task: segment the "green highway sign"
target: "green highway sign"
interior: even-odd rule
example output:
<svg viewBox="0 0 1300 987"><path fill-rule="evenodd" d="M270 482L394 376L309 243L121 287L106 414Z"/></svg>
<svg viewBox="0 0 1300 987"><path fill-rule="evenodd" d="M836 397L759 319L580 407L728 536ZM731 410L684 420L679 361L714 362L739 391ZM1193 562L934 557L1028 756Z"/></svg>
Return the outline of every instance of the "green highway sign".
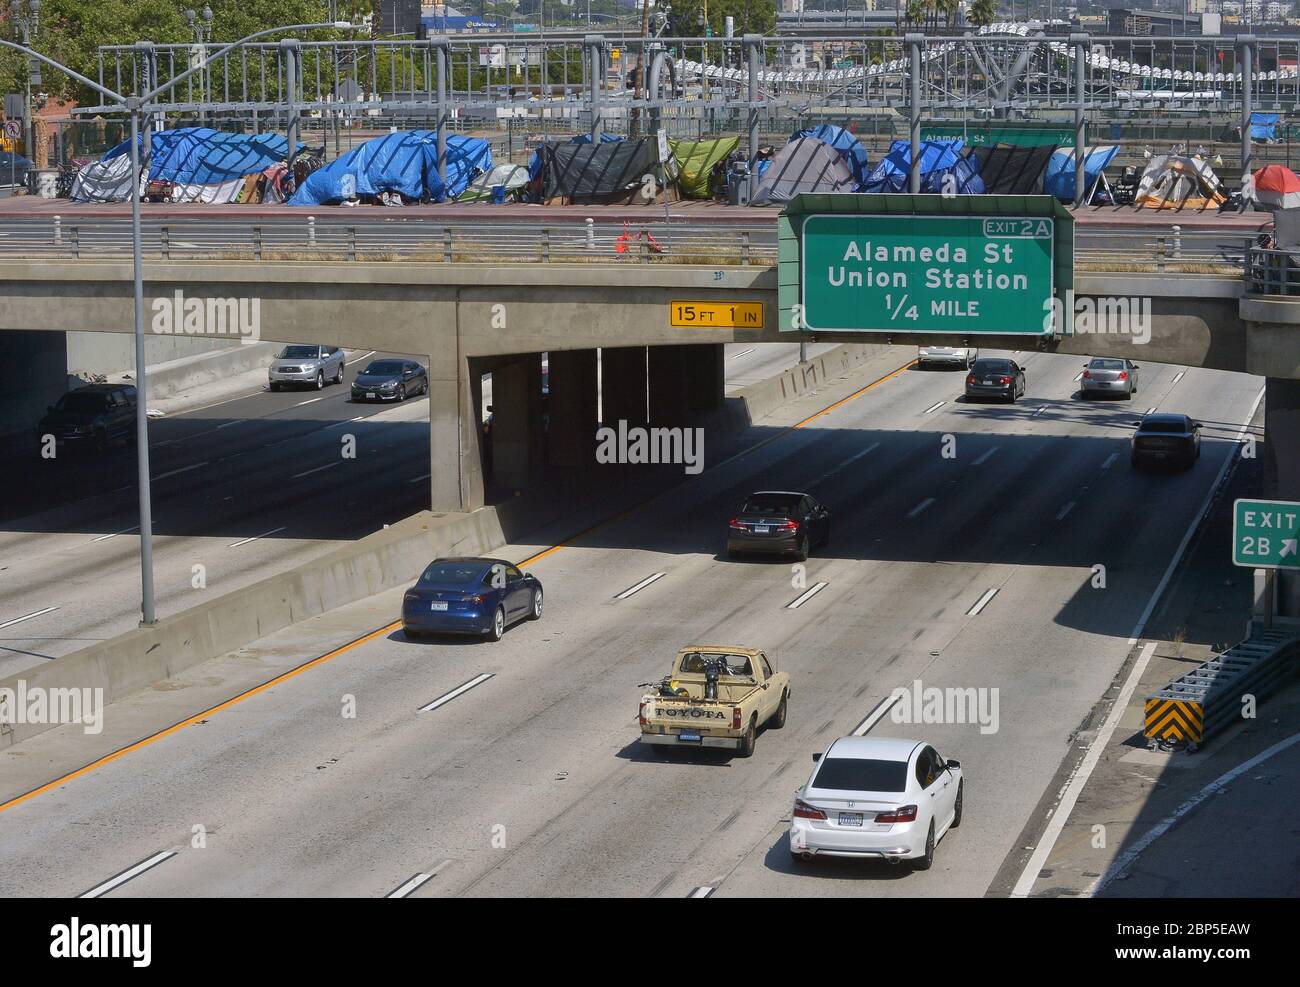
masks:
<svg viewBox="0 0 1300 987"><path fill-rule="evenodd" d="M874 331L1045 335L1051 331L1056 221L1051 215L903 214L840 214L807 214L802 223L800 291L803 327L811 331Z"/></svg>
<svg viewBox="0 0 1300 987"><path fill-rule="evenodd" d="M1233 537L1233 564L1238 566L1269 569L1300 569L1300 502L1237 499L1234 504Z"/></svg>

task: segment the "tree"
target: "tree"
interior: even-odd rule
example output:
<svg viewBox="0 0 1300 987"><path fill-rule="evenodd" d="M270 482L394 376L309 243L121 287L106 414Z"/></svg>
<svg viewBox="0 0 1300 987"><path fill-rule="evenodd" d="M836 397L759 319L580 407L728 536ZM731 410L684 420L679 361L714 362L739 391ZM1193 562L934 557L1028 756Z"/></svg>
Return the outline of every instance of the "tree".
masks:
<svg viewBox="0 0 1300 987"><path fill-rule="evenodd" d="M776 5L770 0L711 0L708 4L708 22L714 37L725 37L725 18L732 15L734 22L734 32L737 37L747 33L768 34L776 28ZM674 37L698 37L702 35L698 22L699 16L704 7L703 0L673 0L665 34Z"/></svg>
<svg viewBox="0 0 1300 987"><path fill-rule="evenodd" d="M997 0L973 0L966 16L972 25L983 27L993 23L997 16L998 6Z"/></svg>

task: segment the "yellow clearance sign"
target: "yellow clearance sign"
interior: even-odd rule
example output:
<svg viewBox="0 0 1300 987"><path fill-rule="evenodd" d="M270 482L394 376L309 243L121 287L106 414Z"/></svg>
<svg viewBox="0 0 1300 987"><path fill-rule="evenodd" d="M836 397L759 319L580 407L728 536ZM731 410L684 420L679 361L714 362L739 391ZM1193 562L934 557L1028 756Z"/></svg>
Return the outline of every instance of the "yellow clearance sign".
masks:
<svg viewBox="0 0 1300 987"><path fill-rule="evenodd" d="M674 327L709 328L764 329L764 307L762 302L723 302L679 301L670 301L670 325Z"/></svg>

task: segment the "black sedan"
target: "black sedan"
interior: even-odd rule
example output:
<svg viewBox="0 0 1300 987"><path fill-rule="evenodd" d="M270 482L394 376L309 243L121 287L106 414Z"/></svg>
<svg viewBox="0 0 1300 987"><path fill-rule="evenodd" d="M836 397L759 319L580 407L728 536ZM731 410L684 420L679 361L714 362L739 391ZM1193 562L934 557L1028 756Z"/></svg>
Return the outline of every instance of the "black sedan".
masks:
<svg viewBox="0 0 1300 987"><path fill-rule="evenodd" d="M967 399L988 397L1007 399L1013 404L1019 396L1024 395L1026 388L1025 371L1014 360L1002 358L982 358L977 360L966 377L965 386L965 395Z"/></svg>
<svg viewBox="0 0 1300 987"><path fill-rule="evenodd" d="M393 400L401 401L410 396L427 393L429 385L426 369L414 360L387 358L373 361L355 378L351 386L351 400L360 402Z"/></svg>
<svg viewBox="0 0 1300 987"><path fill-rule="evenodd" d="M110 442L120 440L130 445L136 438L136 387L125 384L91 384L65 393L38 423L38 441L45 443L51 436L57 445L66 444L103 451Z"/></svg>
<svg viewBox="0 0 1300 987"><path fill-rule="evenodd" d="M1152 413L1136 423L1137 430L1131 440L1131 464L1136 468L1149 464L1174 465L1187 470L1193 466L1201 451L1201 424L1182 414L1164 413Z"/></svg>
<svg viewBox="0 0 1300 987"><path fill-rule="evenodd" d="M740 554L792 554L800 561L806 560L812 547L823 545L829 542L830 524L829 511L808 494L785 491L763 491L751 494L738 515L730 520L726 547L728 556L733 557Z"/></svg>
<svg viewBox="0 0 1300 987"><path fill-rule="evenodd" d="M509 625L523 619L540 620L543 606L543 588L536 577L503 560L486 558L454 557L437 559L428 566L419 579L404 595L402 610L403 629L407 637L416 638L429 633L447 633L485 636L494 641L500 640Z"/></svg>

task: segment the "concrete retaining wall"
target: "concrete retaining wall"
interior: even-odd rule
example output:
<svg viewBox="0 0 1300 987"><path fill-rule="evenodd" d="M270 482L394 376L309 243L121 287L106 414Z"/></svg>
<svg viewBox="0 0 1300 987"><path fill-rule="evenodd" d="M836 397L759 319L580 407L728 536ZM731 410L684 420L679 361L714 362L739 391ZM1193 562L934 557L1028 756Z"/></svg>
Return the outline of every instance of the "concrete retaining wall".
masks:
<svg viewBox="0 0 1300 987"><path fill-rule="evenodd" d="M133 336L128 334L99 332L69 332L67 336L67 373L88 378L96 374L113 375L124 372L134 373L135 357ZM145 339L146 363L150 368L207 354L238 348L239 344L228 339L192 336L170 336L147 333Z"/></svg>

